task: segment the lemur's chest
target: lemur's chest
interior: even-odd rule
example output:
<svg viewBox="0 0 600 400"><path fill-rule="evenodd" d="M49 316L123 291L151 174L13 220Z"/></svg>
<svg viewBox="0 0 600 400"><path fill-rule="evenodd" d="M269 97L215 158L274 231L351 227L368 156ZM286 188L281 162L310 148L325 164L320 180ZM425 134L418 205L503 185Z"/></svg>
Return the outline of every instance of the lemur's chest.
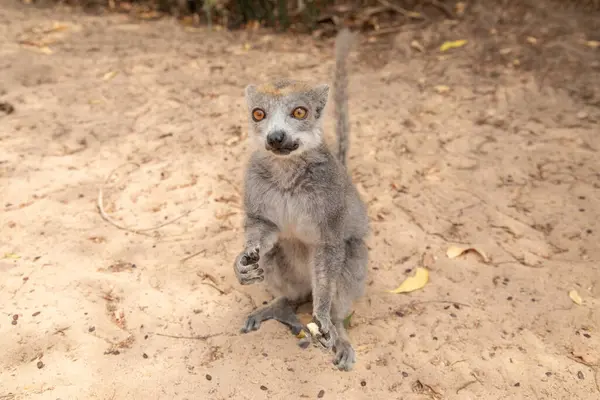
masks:
<svg viewBox="0 0 600 400"><path fill-rule="evenodd" d="M278 226L281 238L291 239L295 239L308 244L318 242L320 235L319 226L315 216L318 214L309 200L305 197L297 196L277 190L269 189L263 198L262 211L266 218Z"/></svg>

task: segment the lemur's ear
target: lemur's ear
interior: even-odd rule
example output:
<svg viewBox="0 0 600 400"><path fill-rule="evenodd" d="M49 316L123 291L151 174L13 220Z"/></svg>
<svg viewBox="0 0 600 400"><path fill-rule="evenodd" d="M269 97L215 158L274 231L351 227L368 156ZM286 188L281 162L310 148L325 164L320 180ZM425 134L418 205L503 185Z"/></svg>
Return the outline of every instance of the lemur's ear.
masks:
<svg viewBox="0 0 600 400"><path fill-rule="evenodd" d="M316 117L317 119L321 117L323 110L327 104L329 91L329 84L319 84L311 90L311 94L312 94L316 103Z"/></svg>
<svg viewBox="0 0 600 400"><path fill-rule="evenodd" d="M256 85L252 84L249 84L245 89L245 93L246 101L249 102L255 95L257 91L257 89Z"/></svg>

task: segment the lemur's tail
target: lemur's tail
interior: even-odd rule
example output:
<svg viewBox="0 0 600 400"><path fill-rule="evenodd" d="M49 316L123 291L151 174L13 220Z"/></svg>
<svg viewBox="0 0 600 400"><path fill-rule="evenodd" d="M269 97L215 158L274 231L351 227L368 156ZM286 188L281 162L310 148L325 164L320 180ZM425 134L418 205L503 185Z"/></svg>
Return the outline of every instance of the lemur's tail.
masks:
<svg viewBox="0 0 600 400"><path fill-rule="evenodd" d="M335 53L334 90L335 117L336 121L336 130L338 145L338 158L345 167L349 141L350 126L348 115L348 95L347 91L348 83L348 73L346 63L353 41L355 35L345 28L338 33L335 43Z"/></svg>

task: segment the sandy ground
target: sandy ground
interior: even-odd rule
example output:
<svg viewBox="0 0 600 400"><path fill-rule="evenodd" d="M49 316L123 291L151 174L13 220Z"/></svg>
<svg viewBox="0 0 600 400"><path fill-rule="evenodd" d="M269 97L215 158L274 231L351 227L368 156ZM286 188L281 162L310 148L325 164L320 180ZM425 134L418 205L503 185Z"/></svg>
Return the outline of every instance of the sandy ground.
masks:
<svg viewBox="0 0 600 400"><path fill-rule="evenodd" d="M331 355L314 348L301 350L288 330L274 321L245 336L238 332L248 312L270 298L262 286L240 287L231 266L242 245L240 194L243 161L247 154L244 85L284 74L320 82L330 79L332 43L267 35L186 30L172 19L141 23L122 15L96 16L4 5L0 11L0 100L14 105L13 114L0 113L0 399L281 399L285 398L416 399L600 399L600 224L599 108L563 91L536 84L530 75L505 67L499 80L474 75L456 58L439 59L435 66L407 53L404 39L385 53L385 63L354 53L351 79L352 141L350 170L368 203L372 222L370 277L366 296L356 304L350 334L359 358L352 373L338 372L331 363ZM419 265L430 269L430 281L423 289L407 294L389 294ZM445 251L455 244L476 245L490 256L486 263L474 252L449 260ZM105 211L119 224L144 231L134 234L105 222L96 208L99 188L103 186ZM48 50L20 45L18 40L48 40ZM569 290L576 290L584 301L578 306L568 297ZM157 230L151 228L185 215Z"/></svg>

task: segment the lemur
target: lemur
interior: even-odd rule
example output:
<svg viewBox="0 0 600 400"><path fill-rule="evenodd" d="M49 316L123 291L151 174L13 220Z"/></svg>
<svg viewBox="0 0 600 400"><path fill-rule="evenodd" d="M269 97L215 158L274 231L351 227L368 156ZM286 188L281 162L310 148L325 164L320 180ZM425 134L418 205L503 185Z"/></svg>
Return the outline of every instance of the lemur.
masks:
<svg viewBox="0 0 600 400"><path fill-rule="evenodd" d="M247 333L258 329L263 321L274 319L288 326L295 335L304 329L311 341L335 352L333 363L341 370L352 370L356 357L343 322L350 312L353 302L364 293L369 252L365 241L370 229L367 209L346 169L349 133L346 59L351 48L353 34L345 28L336 36L335 51L334 97L338 154L333 155L324 140L322 123L329 92L329 84L314 84L290 79L281 79L260 85L250 84L244 89L249 116L250 140L255 146L246 166L244 184L244 248L234 261L235 274L242 286L265 281L269 291L277 296L271 303L250 313L241 331ZM312 322L318 326L318 332L311 337L295 314L296 306L311 299L313 304Z"/></svg>

